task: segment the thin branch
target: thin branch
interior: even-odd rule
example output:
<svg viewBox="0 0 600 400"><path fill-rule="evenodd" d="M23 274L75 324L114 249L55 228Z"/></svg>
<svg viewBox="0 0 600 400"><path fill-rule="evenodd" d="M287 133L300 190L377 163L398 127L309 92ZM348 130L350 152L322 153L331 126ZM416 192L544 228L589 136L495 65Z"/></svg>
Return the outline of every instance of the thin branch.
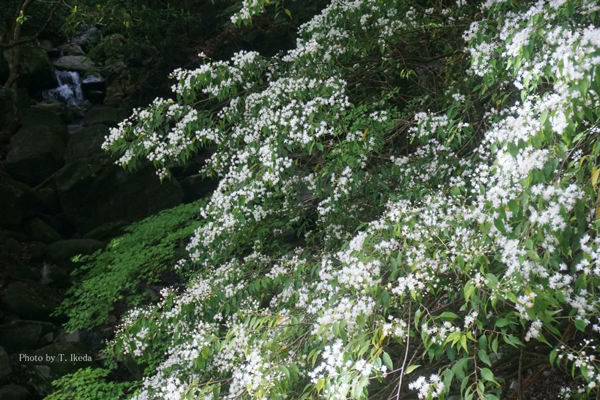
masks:
<svg viewBox="0 0 600 400"><path fill-rule="evenodd" d="M11 43L5 43L7 44L0 43L0 49L8 49L27 43L35 41L38 37L47 27L53 18L55 13L58 9L63 3L62 1L56 3L52 8L48 17L42 26L33 36L29 36L25 38L20 39ZM30 0L20 9L25 12L28 7L34 0Z"/></svg>
<svg viewBox="0 0 600 400"><path fill-rule="evenodd" d="M408 358L408 354L410 343L410 338L411 316L412 312L411 308L411 304L409 304L408 328L408 330L406 346L404 358L401 369L399 382L396 397L397 400L400 400L400 394L403 380L406 363Z"/></svg>

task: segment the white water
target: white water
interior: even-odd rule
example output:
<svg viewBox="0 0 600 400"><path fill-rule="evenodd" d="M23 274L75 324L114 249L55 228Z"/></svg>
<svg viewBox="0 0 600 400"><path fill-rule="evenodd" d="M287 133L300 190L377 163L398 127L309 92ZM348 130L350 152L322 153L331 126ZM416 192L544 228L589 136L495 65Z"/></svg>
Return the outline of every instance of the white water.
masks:
<svg viewBox="0 0 600 400"><path fill-rule="evenodd" d="M83 101L83 94L81 86L81 80L78 72L72 71L56 71L56 74L59 84L56 88L43 91L42 96L44 100L57 100L68 105L77 105Z"/></svg>

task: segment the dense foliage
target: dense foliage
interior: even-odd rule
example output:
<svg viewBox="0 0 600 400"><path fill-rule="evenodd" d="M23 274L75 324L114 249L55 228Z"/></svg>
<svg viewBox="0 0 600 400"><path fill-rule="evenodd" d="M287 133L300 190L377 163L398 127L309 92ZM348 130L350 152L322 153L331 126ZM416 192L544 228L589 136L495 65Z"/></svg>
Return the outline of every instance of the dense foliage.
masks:
<svg viewBox="0 0 600 400"><path fill-rule="evenodd" d="M594 339L599 333L600 238L598 234L600 32L596 20L600 6L589 0L556 0L529 2L488 0L484 3L390 0L335 1L300 29L296 49L269 59L253 52L238 52L228 63L204 59L198 69L173 71L175 99L158 99L113 129L103 147L120 155L120 164L131 169L145 159L154 162L163 177L206 145L217 148L202 173L221 179L218 188L200 212L203 218L189 243L189 280L185 289L164 289L160 302L130 310L105 354L111 358L133 357L150 368L133 399L292 398L463 398L494 399L524 393L524 374L552 367L569 372L573 383L562 390L568 398L595 398L600 384L599 354ZM249 21L264 3L247 0L233 22ZM281 238L290 229L299 238L295 243Z"/></svg>
<svg viewBox="0 0 600 400"><path fill-rule="evenodd" d="M193 203L183 205L167 210L126 227L125 234L111 241L108 246L92 255L79 258L85 265L75 272L75 276L80 278L80 283L71 287L66 293L67 297L55 313L67 315L70 319L64 327L72 331L79 329L89 329L105 323L117 305L134 306L141 304L150 297L148 285L160 284L171 274L170 280L179 280L179 274L183 271L176 271L173 275L173 267L184 255L185 242L199 224L197 216L197 209L204 204L204 199Z"/></svg>

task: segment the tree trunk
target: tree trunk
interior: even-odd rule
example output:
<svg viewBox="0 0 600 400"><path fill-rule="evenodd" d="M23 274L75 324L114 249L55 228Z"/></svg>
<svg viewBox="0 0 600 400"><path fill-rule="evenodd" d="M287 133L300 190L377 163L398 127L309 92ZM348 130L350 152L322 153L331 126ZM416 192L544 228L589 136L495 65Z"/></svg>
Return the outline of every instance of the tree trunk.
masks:
<svg viewBox="0 0 600 400"><path fill-rule="evenodd" d="M20 45L18 44L21 39L22 22L17 21L20 15L25 15L28 8L35 0L25 0L16 12L12 35L12 42L13 46L6 51L7 55L6 59L9 67L9 76L7 81L3 87L13 90L13 96L17 97L17 80L19 76L20 50Z"/></svg>

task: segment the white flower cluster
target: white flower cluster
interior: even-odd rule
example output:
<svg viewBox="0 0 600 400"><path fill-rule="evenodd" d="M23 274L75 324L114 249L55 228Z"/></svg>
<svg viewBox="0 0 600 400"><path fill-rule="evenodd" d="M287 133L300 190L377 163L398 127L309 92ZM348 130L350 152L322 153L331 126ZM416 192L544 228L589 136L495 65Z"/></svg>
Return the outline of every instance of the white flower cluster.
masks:
<svg viewBox="0 0 600 400"><path fill-rule="evenodd" d="M187 105L159 99L148 110L138 110L107 137L105 148L137 138L149 159L159 162L180 157L197 141L219 145L203 172L220 177L220 184L202 214L205 219L186 247L198 269L184 291L166 291L159 305L131 312L116 336L122 352L144 358L153 344L146 343L155 333L169 343L167 356L135 398L183 398L186 390L209 398L208 389L220 384L222 398L288 398L299 394L293 384L310 381L311 395L334 399L361 398L370 378L387 376L380 353L385 347L420 340L433 359L484 342L473 339L475 333L511 338L491 325L495 322L507 331L528 324L525 341L539 340L556 314L572 308L576 325L598 331L591 318L600 311L596 288L600 273L600 246L588 183L581 180L591 128L575 127L574 120L599 106L598 94L589 94L589 79L600 67L600 30L592 26L553 23L566 6L564 1L538 1L518 11L506 12L504 1L487 0L479 12L487 14L464 34L472 64L467 79L522 91L522 99L505 106L499 98L476 124L468 118L471 105L463 87L446 93L448 112L417 112L407 126L409 146L371 161L396 117L392 108L381 110L382 103L365 111L350 102L351 85L343 78L340 65L360 66L369 58L349 43L368 37L389 52L388 41L399 41L401 29L409 29L420 18L441 18L450 12L419 13L402 2L335 1L299 30L298 48L272 60L270 65L256 53L239 53L229 62L206 63L195 71L175 71L179 83L174 88L180 99L208 96L226 104L214 115L206 115ZM283 232L279 220L296 223L311 214L305 239L317 238L304 248L277 257L262 251L264 236L253 237L256 231ZM422 399L446 396L449 389L437 374L419 377L408 385ZM590 371L589 386L600 380L592 354L559 355ZM245 1L239 18L249 19L262 2ZM362 204L369 191L388 186L388 192L377 193L377 206ZM122 152L120 164L130 163L136 147ZM171 127L160 136L159 118L169 119ZM586 0L578 11L584 15L596 7ZM491 307L507 314L500 318L488 318ZM379 166L390 176L380 185ZM347 221L369 219L358 228ZM460 303L453 314L441 311ZM461 13L470 6L457 1ZM251 253L245 246L256 238Z"/></svg>

